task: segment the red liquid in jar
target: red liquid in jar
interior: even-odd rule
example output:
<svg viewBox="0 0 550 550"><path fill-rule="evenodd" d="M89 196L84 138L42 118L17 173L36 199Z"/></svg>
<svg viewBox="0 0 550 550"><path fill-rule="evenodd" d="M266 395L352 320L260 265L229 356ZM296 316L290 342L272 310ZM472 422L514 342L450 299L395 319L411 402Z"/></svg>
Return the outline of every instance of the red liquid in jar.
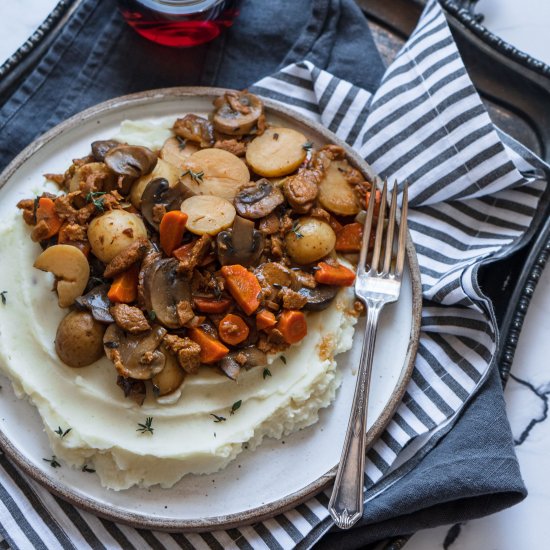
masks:
<svg viewBox="0 0 550 550"><path fill-rule="evenodd" d="M119 0L119 8L124 18L131 27L142 36L152 41L166 46L177 47L190 47L205 43L217 37L224 28L230 27L238 13L239 0Z"/></svg>

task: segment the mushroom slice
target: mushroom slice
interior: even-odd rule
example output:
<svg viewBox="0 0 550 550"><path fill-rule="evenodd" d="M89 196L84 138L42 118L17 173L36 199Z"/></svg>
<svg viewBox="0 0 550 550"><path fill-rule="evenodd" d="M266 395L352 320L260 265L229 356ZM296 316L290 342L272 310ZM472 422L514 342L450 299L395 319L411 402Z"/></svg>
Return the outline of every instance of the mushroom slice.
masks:
<svg viewBox="0 0 550 550"><path fill-rule="evenodd" d="M178 363L176 357L167 350L163 344L160 349L166 358L166 363L164 369L159 373L154 376L152 380L154 392L156 396L161 397L172 393L180 387L185 378L185 373Z"/></svg>
<svg viewBox="0 0 550 550"><path fill-rule="evenodd" d="M142 296L146 307L162 325L172 329L181 327L177 311L178 302L189 301L191 296L189 282L177 274L179 263L175 258L152 261L146 266L143 272Z"/></svg>
<svg viewBox="0 0 550 550"><path fill-rule="evenodd" d="M81 309L88 309L95 320L104 323L113 323L114 320L109 310L111 303L107 295L110 286L107 284L106 284L95 287L86 294L78 297L75 301L76 306Z"/></svg>
<svg viewBox="0 0 550 550"><path fill-rule="evenodd" d="M239 92L235 91L228 91L224 95L219 97L213 102L215 110L213 120L214 128L221 133L231 135L243 135L257 132L259 122L264 110L263 103L258 97L246 91Z"/></svg>
<svg viewBox="0 0 550 550"><path fill-rule="evenodd" d="M118 372L123 377L141 380L149 380L164 369L166 361L166 357L158 348L167 330L157 325L147 332L140 334L128 334L115 324L111 324L106 330L103 340L106 355L113 361Z"/></svg>
<svg viewBox="0 0 550 550"><path fill-rule="evenodd" d="M212 124L206 119L197 115L192 114L188 114L181 118L177 119L173 126L173 130L176 135L185 139L199 143L202 148L210 147L214 144L214 140Z"/></svg>
<svg viewBox="0 0 550 550"><path fill-rule="evenodd" d="M274 186L266 179L262 179L256 182L256 186L246 187L239 191L235 197L234 202L237 213L241 216L251 219L258 219L269 215L278 206L284 202L284 197L279 188Z"/></svg>
<svg viewBox="0 0 550 550"><path fill-rule="evenodd" d="M336 286L319 284L314 288L303 287L297 292L307 298L307 302L302 309L310 311L320 311L325 309L329 306L340 288Z"/></svg>
<svg viewBox="0 0 550 550"><path fill-rule="evenodd" d="M248 266L256 264L264 249L265 241L263 234L254 228L254 222L236 215L232 229L220 232L217 237L217 243L218 259L222 265L228 265L239 264L244 266Z"/></svg>
<svg viewBox="0 0 550 550"><path fill-rule="evenodd" d="M149 149L142 146L118 145L107 152L104 157L104 161L115 173L132 178L137 178L152 171L157 163L157 157L155 153Z"/></svg>
<svg viewBox="0 0 550 550"><path fill-rule="evenodd" d="M117 378L117 385L123 390L125 398L130 398L140 406L142 405L145 399L146 395L146 386L144 380L138 380L126 377L119 375Z"/></svg>
<svg viewBox="0 0 550 550"><path fill-rule="evenodd" d="M99 162L103 162L104 158L108 151L122 144L114 140L99 140L91 143L92 156Z"/></svg>
<svg viewBox="0 0 550 550"><path fill-rule="evenodd" d="M155 207L163 208L166 212L180 209L182 202L195 194L179 180L172 188L166 178L157 178L150 181L145 188L141 197L141 211L143 216L149 224L158 230L160 224L156 221L155 211Z"/></svg>
<svg viewBox="0 0 550 550"><path fill-rule="evenodd" d="M258 366L265 366L267 363L267 357L265 353L253 346L252 346L236 351L232 351L219 361L218 365L223 372L232 380L236 380L240 373L241 368L249 369Z"/></svg>
<svg viewBox="0 0 550 550"><path fill-rule="evenodd" d="M90 271L88 260L82 251L78 248L71 245L60 244L49 247L39 255L34 264L34 268L53 273L57 279L57 286L58 302L60 307L67 307L73 304L76 298L82 295L88 282Z"/></svg>

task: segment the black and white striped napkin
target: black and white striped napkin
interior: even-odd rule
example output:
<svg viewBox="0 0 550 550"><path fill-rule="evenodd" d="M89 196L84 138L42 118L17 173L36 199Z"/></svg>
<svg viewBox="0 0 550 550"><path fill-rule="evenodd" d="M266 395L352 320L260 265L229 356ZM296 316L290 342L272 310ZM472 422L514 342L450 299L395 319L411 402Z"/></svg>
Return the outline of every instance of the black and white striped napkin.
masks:
<svg viewBox="0 0 550 550"><path fill-rule="evenodd" d="M420 264L424 300L420 344L414 371L402 403L385 432L369 453L366 467L367 499L374 498L410 470L449 428L487 376L497 344L496 326L490 302L481 294L475 279L481 261L504 252L522 236L530 225L546 182L536 179L535 158L518 144L495 129L466 72L440 7L434 0L428 4L417 27L385 75L374 96L306 62L291 65L251 87L252 91L280 102L321 123L360 152L378 174L392 182L408 180L410 203L409 226ZM4 457L0 461L0 532L12 548L153 548L270 548L308 547L331 525L327 510L328 492L272 519L251 526L202 534L169 534L136 529L102 519L71 506L20 474Z"/></svg>

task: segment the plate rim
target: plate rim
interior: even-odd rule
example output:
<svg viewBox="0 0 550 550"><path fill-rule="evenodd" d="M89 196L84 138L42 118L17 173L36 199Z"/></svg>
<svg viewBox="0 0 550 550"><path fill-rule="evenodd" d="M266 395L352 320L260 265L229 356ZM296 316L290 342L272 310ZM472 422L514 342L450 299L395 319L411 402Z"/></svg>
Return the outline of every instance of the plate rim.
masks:
<svg viewBox="0 0 550 550"><path fill-rule="evenodd" d="M335 476L337 465L313 482L298 490L270 503L241 512L198 519L178 519L146 516L146 514L117 509L112 505L98 501L91 497L83 497L71 487L61 483L33 465L15 446L0 428L0 448L29 476L51 492L72 504L101 517L138 528L172 532L202 532L217 529L229 529L265 520L293 508L319 493L328 486ZM170 87L150 90L116 97L92 106L63 121L36 139L21 151L0 174L0 190L19 168L44 146L59 136L96 116L104 115L110 110L177 98L204 96L213 98L227 92L228 88L206 87ZM409 233L407 241L407 254L412 290L412 323L408 347L400 377L389 399L375 423L370 428L367 434L367 449L374 443L388 424L400 403L412 374L419 341L422 301L420 274L416 252ZM344 147L347 157L356 168L378 183L382 182L368 164L357 152L322 125L268 98L261 96L268 111L291 118L320 134L330 142Z"/></svg>

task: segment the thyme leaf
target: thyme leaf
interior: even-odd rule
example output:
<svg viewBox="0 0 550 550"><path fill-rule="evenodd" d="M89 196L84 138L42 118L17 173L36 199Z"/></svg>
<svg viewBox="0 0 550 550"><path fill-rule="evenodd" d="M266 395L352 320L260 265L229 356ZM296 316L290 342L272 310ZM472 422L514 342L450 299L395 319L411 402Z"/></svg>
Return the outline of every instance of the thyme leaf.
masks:
<svg viewBox="0 0 550 550"><path fill-rule="evenodd" d="M209 415L214 417L214 421L215 423L219 423L227 420L226 419L226 418L222 416L217 415L213 413L212 413Z"/></svg>
<svg viewBox="0 0 550 550"><path fill-rule="evenodd" d="M178 146L179 150L183 150L186 146L186 140L183 138L179 136L176 136L176 140L178 141Z"/></svg>
<svg viewBox="0 0 550 550"><path fill-rule="evenodd" d="M232 415L241 407L242 401L243 400L238 400L237 402L233 403L233 404L230 411L230 415Z"/></svg>
<svg viewBox="0 0 550 550"><path fill-rule="evenodd" d="M57 460L56 456L54 454L51 459L43 458L43 460L49 463L52 468L56 468L61 467L61 465Z"/></svg>
<svg viewBox="0 0 550 550"><path fill-rule="evenodd" d="M267 377L271 377L272 375L269 369L268 368L264 368L263 373L263 377L264 381Z"/></svg>
<svg viewBox="0 0 550 550"><path fill-rule="evenodd" d="M86 203L92 203L100 213L104 212L104 199L103 195L107 192L89 192L86 196Z"/></svg>
<svg viewBox="0 0 550 550"><path fill-rule="evenodd" d="M287 360L285 356L283 355L282 355L279 357L282 362L286 365L287 364Z"/></svg>
<svg viewBox="0 0 550 550"><path fill-rule="evenodd" d="M193 172L190 168L182 173L182 177L189 175L194 182L195 180L195 183L199 184L203 183L204 171L197 172Z"/></svg>
<svg viewBox="0 0 550 550"><path fill-rule="evenodd" d="M55 432L60 438L64 438L72 429L73 428L68 428L67 430L63 431L63 430L59 425L58 428Z"/></svg>
<svg viewBox="0 0 550 550"><path fill-rule="evenodd" d="M303 238L303 234L299 232L300 228L298 221L295 221L292 227L291 232L294 233L297 239Z"/></svg>
<svg viewBox="0 0 550 550"><path fill-rule="evenodd" d="M7 302L6 293L7 295L8 291L1 291L0 293L0 297L2 305L6 306Z"/></svg>
<svg viewBox="0 0 550 550"><path fill-rule="evenodd" d="M95 469L90 468L86 465L88 464L84 464L81 470L83 472L90 473L94 473L95 471Z"/></svg>
<svg viewBox="0 0 550 550"><path fill-rule="evenodd" d="M302 145L302 147L305 151L310 152L313 146L313 143L310 141L308 141Z"/></svg>
<svg viewBox="0 0 550 550"><path fill-rule="evenodd" d="M149 433L153 434L154 430L153 426L152 428L153 417L147 417L145 421L145 423L138 423L138 428L135 430L142 433Z"/></svg>

